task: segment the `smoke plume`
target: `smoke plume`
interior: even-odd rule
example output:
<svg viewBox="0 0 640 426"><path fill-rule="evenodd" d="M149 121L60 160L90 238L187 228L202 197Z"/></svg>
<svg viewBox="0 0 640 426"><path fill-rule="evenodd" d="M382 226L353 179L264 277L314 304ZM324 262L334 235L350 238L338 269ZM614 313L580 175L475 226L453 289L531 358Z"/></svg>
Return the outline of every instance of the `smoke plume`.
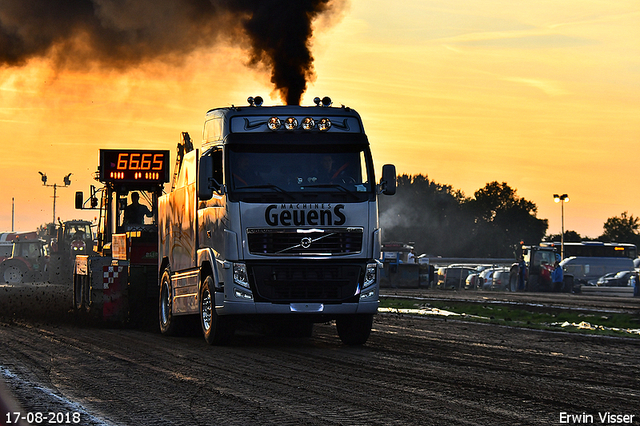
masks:
<svg viewBox="0 0 640 426"><path fill-rule="evenodd" d="M147 61L154 60L176 63L196 49L211 47L222 42L229 42L248 49L248 65L267 67L271 72L271 80L283 101L289 104L299 104L308 82L314 78L313 57L310 50L314 20L320 16L341 7L343 0L1 0L0 5L0 66L22 66L31 58L43 57L52 59L57 68L80 68L98 65L102 67L126 70Z"/></svg>

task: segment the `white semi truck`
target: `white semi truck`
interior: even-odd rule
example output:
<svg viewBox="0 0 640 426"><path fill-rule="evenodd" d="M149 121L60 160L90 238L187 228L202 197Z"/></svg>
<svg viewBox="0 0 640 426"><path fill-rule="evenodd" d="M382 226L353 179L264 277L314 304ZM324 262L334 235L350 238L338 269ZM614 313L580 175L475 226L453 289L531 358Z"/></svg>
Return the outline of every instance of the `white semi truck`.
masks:
<svg viewBox="0 0 640 426"><path fill-rule="evenodd" d="M346 344L357 345L367 342L378 305L381 238L378 217L377 195L395 193L396 174L394 165L383 165L381 182L376 184L370 147L359 113L347 107L332 108L330 98L316 99L316 106L262 106L262 99L249 97L249 106L212 109L206 113L202 149L194 149L186 132L178 148L178 154L171 192L160 197L158 209L159 231L159 321L162 334L175 334L180 331L187 316L198 315L205 339L209 344L224 344L233 336L237 320L276 321L291 327L291 334L310 335L314 323L336 321L339 338Z"/></svg>

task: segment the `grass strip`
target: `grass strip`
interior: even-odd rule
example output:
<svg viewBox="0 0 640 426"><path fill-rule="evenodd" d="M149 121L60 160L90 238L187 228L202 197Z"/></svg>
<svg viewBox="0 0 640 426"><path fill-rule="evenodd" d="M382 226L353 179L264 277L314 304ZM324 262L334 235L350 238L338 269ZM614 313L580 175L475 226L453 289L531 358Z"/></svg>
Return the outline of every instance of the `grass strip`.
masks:
<svg viewBox="0 0 640 426"><path fill-rule="evenodd" d="M626 313L599 312L525 304L486 302L452 301L428 301L403 298L386 297L380 296L380 312L392 312L400 314L429 315L445 315L450 318L458 318L466 320L537 329L554 330L603 335L640 337L640 316Z"/></svg>

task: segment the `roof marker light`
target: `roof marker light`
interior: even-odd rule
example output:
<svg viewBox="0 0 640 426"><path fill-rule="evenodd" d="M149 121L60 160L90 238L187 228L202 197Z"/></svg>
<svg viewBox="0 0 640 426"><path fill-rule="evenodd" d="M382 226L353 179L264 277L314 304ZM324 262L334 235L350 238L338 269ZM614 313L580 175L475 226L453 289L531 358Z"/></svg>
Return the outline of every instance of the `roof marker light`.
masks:
<svg viewBox="0 0 640 426"><path fill-rule="evenodd" d="M318 129L321 131L327 131L331 128L332 124L329 118L323 118L319 120L318 125Z"/></svg>
<svg viewBox="0 0 640 426"><path fill-rule="evenodd" d="M313 118L309 117L305 117L302 121L301 125L303 130L307 131L312 130L315 126L315 122Z"/></svg>
<svg viewBox="0 0 640 426"><path fill-rule="evenodd" d="M289 117L285 120L284 125L286 130L295 130L298 126L298 120L294 117Z"/></svg>
<svg viewBox="0 0 640 426"><path fill-rule="evenodd" d="M267 125L270 130L274 131L278 130L281 126L282 125L281 120L277 117L270 117L268 121Z"/></svg>

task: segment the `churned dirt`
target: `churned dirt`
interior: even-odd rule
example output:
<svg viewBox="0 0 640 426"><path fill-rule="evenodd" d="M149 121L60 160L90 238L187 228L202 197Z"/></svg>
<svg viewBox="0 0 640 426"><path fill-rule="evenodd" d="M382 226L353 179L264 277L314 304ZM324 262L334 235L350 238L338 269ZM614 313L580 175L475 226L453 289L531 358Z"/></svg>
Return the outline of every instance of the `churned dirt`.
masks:
<svg viewBox="0 0 640 426"><path fill-rule="evenodd" d="M68 288L32 285L22 289L0 290L0 374L24 411L78 413L82 425L492 425L543 425L568 424L569 416L593 416L593 424L603 424L598 417L612 414L640 425L640 338L589 336L563 332L538 331L435 317L383 314L375 316L374 330L366 346L350 347L341 344L333 324L316 324L312 338L296 339L241 330L229 346L209 347L200 335L166 338L154 330L96 327L76 323L68 310L71 298ZM556 295L567 300L553 299L547 304L556 306L606 305L607 309L638 310L637 300L592 301L569 295ZM418 291L401 293L406 297L518 297Z"/></svg>

